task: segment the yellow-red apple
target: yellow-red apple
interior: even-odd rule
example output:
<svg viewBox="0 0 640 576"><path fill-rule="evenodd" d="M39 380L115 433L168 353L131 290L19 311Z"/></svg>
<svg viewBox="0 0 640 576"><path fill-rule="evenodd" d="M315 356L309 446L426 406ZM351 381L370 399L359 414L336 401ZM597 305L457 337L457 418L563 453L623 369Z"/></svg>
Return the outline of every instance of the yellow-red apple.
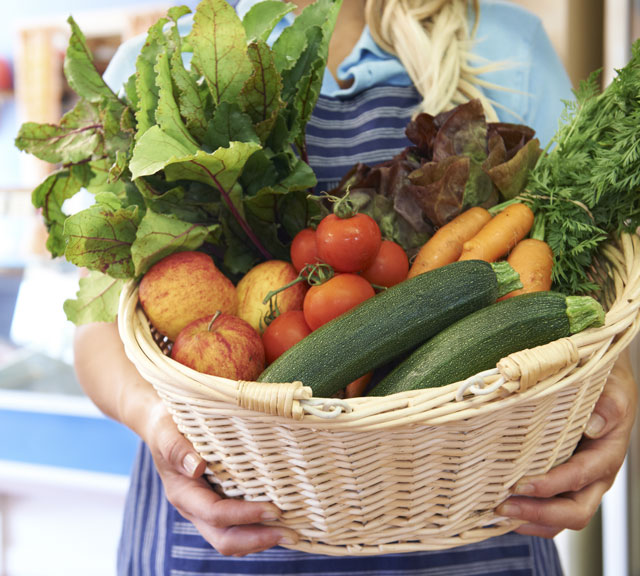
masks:
<svg viewBox="0 0 640 576"><path fill-rule="evenodd" d="M260 336L247 322L235 316L217 313L212 316L207 316L190 323L181 331L173 344L171 358L199 372L235 380L254 381L265 368L265 352Z"/></svg>
<svg viewBox="0 0 640 576"><path fill-rule="evenodd" d="M256 265L243 276L237 285L238 306L236 315L246 321L255 329L261 333L266 327L264 320L265 315L269 312L269 304L263 302L268 293L285 286L297 278L298 274L291 263L279 260L269 260ZM276 302L278 310L282 313L292 310L301 310L308 284L302 281L278 293Z"/></svg>
<svg viewBox="0 0 640 576"><path fill-rule="evenodd" d="M201 252L193 251L184 251L169 255L155 264L144 274L139 286L139 297L140 303L151 324L162 334L173 340L186 325L195 320L208 315L210 317L218 310L228 314L235 314L237 306L237 296L235 286L215 265L211 257Z"/></svg>

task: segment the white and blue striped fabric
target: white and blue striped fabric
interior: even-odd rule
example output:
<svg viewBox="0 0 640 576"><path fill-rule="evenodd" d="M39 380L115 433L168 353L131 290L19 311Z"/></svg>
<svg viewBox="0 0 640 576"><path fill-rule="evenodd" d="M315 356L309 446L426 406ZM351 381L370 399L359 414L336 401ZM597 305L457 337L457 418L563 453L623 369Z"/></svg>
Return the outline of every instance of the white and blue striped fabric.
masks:
<svg viewBox="0 0 640 576"><path fill-rule="evenodd" d="M234 575L345 576L563 576L554 541L511 533L474 544L443 551L360 557L338 557L309 554L278 547L241 558L222 556L203 540L193 525L185 520L167 501L148 449L143 445L140 449L128 498L118 561L118 576L230 576Z"/></svg>
<svg viewBox="0 0 640 576"><path fill-rule="evenodd" d="M362 557L334 557L314 555L277 548L240 558L220 556L167 501L147 447L141 445L134 467L126 508L118 560L118 576L223 576L240 575L373 576L557 576L562 572L553 541L512 533L475 544L444 551ZM366 29L359 43L340 68L339 77L355 80L350 88L343 91L329 73L325 76L322 92L306 131L309 161L318 178L318 190L331 190L354 164L361 162L370 165L390 159L408 144L404 131L420 98L395 58L379 49ZM525 123L536 130L543 144L554 134L564 99L572 98L569 81L538 19L513 4L497 0L483 0L475 54L490 61L508 59L516 68L492 73L487 79L509 89L490 91L490 96L500 104L499 113L502 121ZM125 45L114 58L104 78L116 91L134 70L135 58L144 39L140 38ZM257 0L240 0L235 7L240 15ZM180 25L189 27L189 19Z"/></svg>

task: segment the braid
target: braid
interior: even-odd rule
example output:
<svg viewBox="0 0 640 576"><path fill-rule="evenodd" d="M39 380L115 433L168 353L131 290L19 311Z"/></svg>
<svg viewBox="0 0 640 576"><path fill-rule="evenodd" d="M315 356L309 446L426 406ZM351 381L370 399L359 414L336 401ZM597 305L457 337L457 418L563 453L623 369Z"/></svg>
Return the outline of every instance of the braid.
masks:
<svg viewBox="0 0 640 576"><path fill-rule="evenodd" d="M477 77L489 68L471 67L471 49L479 12L479 0L367 0L366 9L367 22L373 38L382 48L398 57L423 99L418 111L434 115L475 98L480 99L491 122L498 117L492 103L484 94L480 87L487 84ZM471 31L468 22L468 9L474 9L475 22Z"/></svg>

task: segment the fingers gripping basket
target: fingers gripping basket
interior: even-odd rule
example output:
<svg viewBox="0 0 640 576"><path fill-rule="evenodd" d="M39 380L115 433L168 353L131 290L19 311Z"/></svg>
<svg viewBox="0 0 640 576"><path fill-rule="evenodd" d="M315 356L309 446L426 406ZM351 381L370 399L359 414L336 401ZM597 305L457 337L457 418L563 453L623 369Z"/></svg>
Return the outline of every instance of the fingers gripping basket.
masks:
<svg viewBox="0 0 640 576"><path fill-rule="evenodd" d="M233 381L199 374L171 360L163 352L137 302L137 287L131 283L122 294L118 324L127 354L143 376L153 384L181 430L208 463L209 480L228 496L272 501L284 512L281 523L299 532L298 550L336 555L360 555L440 549L474 542L512 530L517 524L494 514L494 508L508 497L510 488L523 476L542 473L568 458L575 448L615 360L638 331L640 300L640 241L636 235L625 235L617 244L606 247L606 266L608 280L606 325L503 359L495 370L442 388L407 392L385 397L366 397L346 400L312 399L310 389L298 383L268 384Z"/></svg>

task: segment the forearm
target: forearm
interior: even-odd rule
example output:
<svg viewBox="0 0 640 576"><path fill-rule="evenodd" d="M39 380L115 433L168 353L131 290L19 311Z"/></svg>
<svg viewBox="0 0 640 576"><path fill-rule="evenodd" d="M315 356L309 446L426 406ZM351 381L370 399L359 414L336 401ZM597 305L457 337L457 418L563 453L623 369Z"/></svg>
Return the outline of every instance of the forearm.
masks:
<svg viewBox="0 0 640 576"><path fill-rule="evenodd" d="M108 323L96 323L77 327L74 344L75 369L80 384L86 393L104 414L124 424L140 436L144 438L145 426L153 409L159 404L160 400L151 385L141 377L135 367L126 356L116 325Z"/></svg>

